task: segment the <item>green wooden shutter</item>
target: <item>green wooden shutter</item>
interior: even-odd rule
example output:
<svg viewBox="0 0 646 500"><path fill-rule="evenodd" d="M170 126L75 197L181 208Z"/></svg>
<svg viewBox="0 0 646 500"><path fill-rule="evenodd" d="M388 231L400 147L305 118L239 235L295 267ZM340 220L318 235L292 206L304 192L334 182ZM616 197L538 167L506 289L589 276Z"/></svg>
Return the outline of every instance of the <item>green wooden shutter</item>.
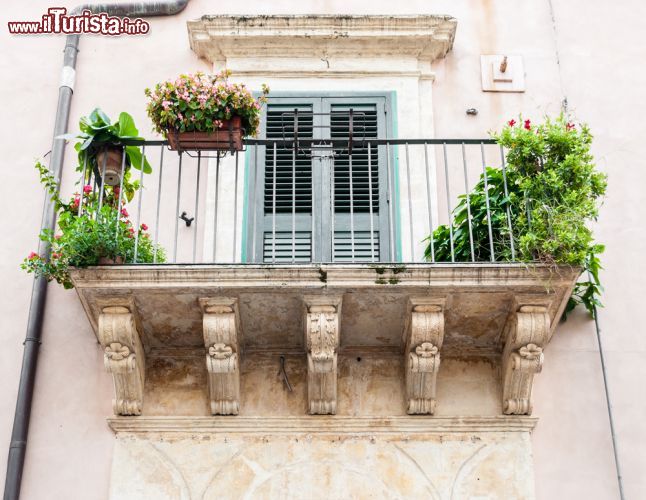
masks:
<svg viewBox="0 0 646 500"><path fill-rule="evenodd" d="M364 144L351 150L343 148L330 155L328 150L299 150L295 152L289 147L264 146L252 148L250 156L249 209L247 252L253 262L286 263L343 261L366 262L389 261L386 161L384 146L366 145L366 140L386 137L385 97L278 97L274 95L269 101L261 124L261 138L290 141L294 134L295 110L298 116L298 136L302 139L348 139L350 130L349 111L353 113L353 138Z"/></svg>
<svg viewBox="0 0 646 500"><path fill-rule="evenodd" d="M334 232L333 249L333 260L362 262L384 260L380 254L380 231L379 222L380 204L379 147L375 145L368 146L366 140L380 138L379 107L377 102L362 103L350 102L330 102L330 103L330 133L333 139L351 138L361 142L361 146L340 150L334 158L333 189ZM350 121L352 121L352 134L350 134Z"/></svg>

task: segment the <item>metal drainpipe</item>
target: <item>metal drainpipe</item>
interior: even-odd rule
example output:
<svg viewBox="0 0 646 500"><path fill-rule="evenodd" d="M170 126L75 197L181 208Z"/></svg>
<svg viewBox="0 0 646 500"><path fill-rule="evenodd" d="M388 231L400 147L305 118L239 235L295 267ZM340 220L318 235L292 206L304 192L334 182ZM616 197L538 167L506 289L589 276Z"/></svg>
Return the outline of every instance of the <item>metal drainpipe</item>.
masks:
<svg viewBox="0 0 646 500"><path fill-rule="evenodd" d="M15 500L19 499L25 457L39 348L42 335L43 315L46 301L47 283L43 278L36 278L33 283L27 329L25 340L21 373L8 458L4 494L4 500ZM75 75L75 71L80 35L67 35L64 53L64 62L61 75L50 165L50 169L60 184L65 149L65 141L56 137L67 132ZM71 14L79 14L86 9L96 13L104 12L112 16L127 17L173 16L185 8L189 0L168 0L164 1L134 2L115 4L84 4L74 9ZM44 202L41 229L55 230L56 214L49 195ZM50 257L50 246L41 241L38 254Z"/></svg>

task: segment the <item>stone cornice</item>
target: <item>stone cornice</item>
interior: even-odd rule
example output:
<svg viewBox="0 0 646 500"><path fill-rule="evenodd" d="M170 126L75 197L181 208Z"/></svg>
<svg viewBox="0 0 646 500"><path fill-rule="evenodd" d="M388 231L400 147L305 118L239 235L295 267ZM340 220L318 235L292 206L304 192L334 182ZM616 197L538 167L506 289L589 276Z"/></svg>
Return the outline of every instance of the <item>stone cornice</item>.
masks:
<svg viewBox="0 0 646 500"><path fill-rule="evenodd" d="M71 275L76 289L99 288L145 288L210 287L219 289L233 287L253 287L271 289L282 286L333 289L337 287L412 287L441 286L478 287L489 286L495 289L504 289L510 287L523 287L540 289L570 286L580 273L580 268L550 266L538 264L364 264L350 265L338 264L272 265L238 264L187 265L179 264L111 266L103 266L72 270Z"/></svg>
<svg viewBox="0 0 646 500"><path fill-rule="evenodd" d="M190 46L197 55L215 63L225 63L229 58L270 57L302 57L319 58L351 56L371 57L398 56L409 56L430 61L444 56L452 49L457 23L456 19L443 15L385 16L363 15L330 15L244 16L218 15L187 22Z"/></svg>
<svg viewBox="0 0 646 500"><path fill-rule="evenodd" d="M521 416L426 417L351 417L347 416L285 417L263 417L239 416L234 418L226 417L116 417L108 418L108 424L115 433L139 434L156 433L201 434L227 434L236 433L270 435L279 434L345 434L350 435L407 434L481 433L486 432L531 432L539 421L536 417Z"/></svg>

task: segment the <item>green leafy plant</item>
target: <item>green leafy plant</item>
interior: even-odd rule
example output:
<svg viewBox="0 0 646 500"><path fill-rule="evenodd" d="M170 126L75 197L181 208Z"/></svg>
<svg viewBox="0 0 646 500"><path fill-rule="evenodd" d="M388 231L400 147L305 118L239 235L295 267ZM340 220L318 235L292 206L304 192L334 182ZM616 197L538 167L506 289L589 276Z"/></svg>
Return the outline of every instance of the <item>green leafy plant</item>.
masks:
<svg viewBox="0 0 646 500"><path fill-rule="evenodd" d="M153 90L146 88L145 93L149 99L147 110L157 132L166 135L168 131L187 132L212 132L222 126L222 122L236 116L241 117L241 125L247 136L255 136L260 122L261 105L265 102L269 89L263 84L262 89L262 96L256 100L244 84L228 82L230 71L224 71L216 75L209 75L199 72L192 74L183 74L175 79L156 84Z"/></svg>
<svg viewBox="0 0 646 500"><path fill-rule="evenodd" d="M555 265L581 266L588 278L577 283L567 306L566 313L581 303L592 315L596 306L601 306L599 299L602 289L599 278L600 262L598 256L605 248L595 242L589 224L597 218L600 201L606 190L606 176L595 169L594 159L590 151L592 136L586 125L575 126L562 115L554 119L547 118L542 124L532 125L530 120L524 120L521 125L512 119L501 132L492 135L506 150L506 169L486 167L486 180L483 174L470 193L461 195L453 212L451 225L441 225L427 238L426 259L442 262L454 260L458 262L491 260L491 249L496 261L540 262ZM511 253L512 238L516 255ZM471 232L469 228L469 211L471 215ZM488 237L490 224L492 237Z"/></svg>
<svg viewBox="0 0 646 500"><path fill-rule="evenodd" d="M103 258L114 261L145 263L164 262L165 254L163 249L151 241L147 225L142 222L137 229L131 223L127 210L124 206L128 200L127 195L117 186L106 186L102 198L89 184L83 185L82 192L76 192L68 202L59 197L56 181L46 166L37 161L36 166L42 183L51 197L57 211L59 232L43 231L39 236L51 249L51 257L47 259L35 252L30 253L20 266L26 271L43 277L50 281L54 280L66 288L72 288L73 284L70 277L70 268L81 268L98 265Z"/></svg>
<svg viewBox="0 0 646 500"><path fill-rule="evenodd" d="M88 116L80 118L79 125L80 133L62 135L60 138L69 139L81 139L75 145L79 162L77 170L81 171L84 167L90 176L92 171L100 173L100 167L97 163L97 154L106 147L123 147L126 155L126 170L131 166L139 170L143 168L145 173L151 173L152 169L147 159L143 158L142 152L139 146L127 143L143 139L140 135L131 115L125 112L120 112L118 122L112 123L109 117L100 109L96 108Z"/></svg>

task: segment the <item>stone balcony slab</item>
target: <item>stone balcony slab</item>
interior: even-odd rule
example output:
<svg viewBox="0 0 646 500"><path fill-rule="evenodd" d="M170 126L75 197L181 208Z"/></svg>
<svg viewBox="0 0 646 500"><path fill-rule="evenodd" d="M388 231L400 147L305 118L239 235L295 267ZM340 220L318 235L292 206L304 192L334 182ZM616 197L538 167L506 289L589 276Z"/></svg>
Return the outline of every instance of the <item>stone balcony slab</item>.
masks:
<svg viewBox="0 0 646 500"><path fill-rule="evenodd" d="M520 296L545 307L550 319L548 342L556 326L580 271L576 268L513 264L475 264L345 265L341 264L271 265L222 264L218 265L153 265L96 267L72 271L72 280L95 333L101 309L111 300L121 298L134 304L145 349L203 348L202 315L199 299L206 297L229 297L238 300L240 320L240 348L242 352L259 351L304 352L304 308L303 297L317 295L341 296L343 304L340 320L340 350L403 350L405 343L403 336L410 297L436 297L445 299L445 325L443 355L470 357L490 357L502 353L505 326Z"/></svg>

